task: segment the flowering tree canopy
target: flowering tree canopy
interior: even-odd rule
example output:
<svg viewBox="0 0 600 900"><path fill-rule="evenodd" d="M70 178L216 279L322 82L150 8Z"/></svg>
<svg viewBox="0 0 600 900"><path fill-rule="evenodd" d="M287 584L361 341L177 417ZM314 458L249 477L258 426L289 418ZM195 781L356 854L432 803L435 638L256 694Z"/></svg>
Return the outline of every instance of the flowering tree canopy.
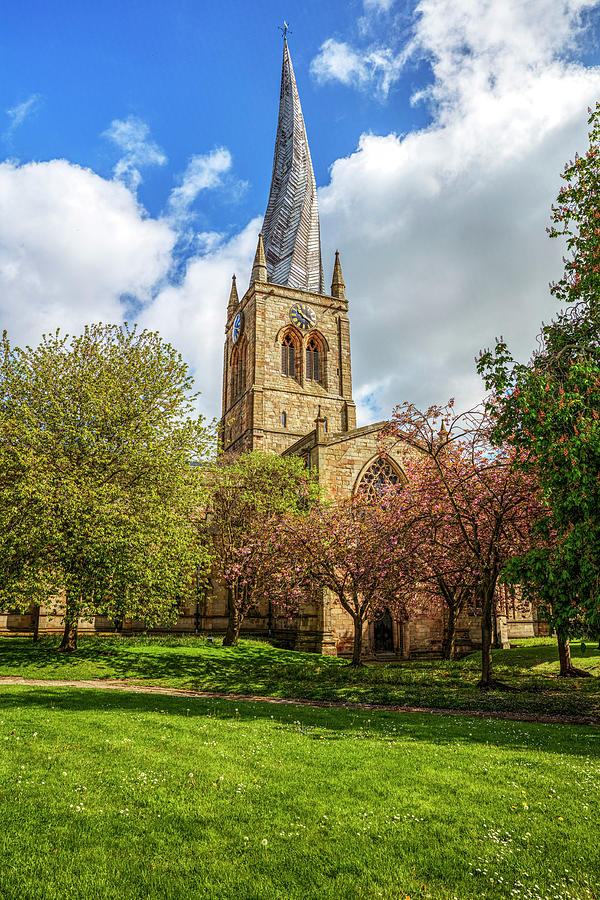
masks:
<svg viewBox="0 0 600 900"><path fill-rule="evenodd" d="M361 665L363 625L386 608L396 620L405 620L416 602L404 547L402 534L387 514L385 503L374 503L369 498L359 495L347 503L325 504L304 520L285 519L277 526L276 542L281 559L285 561L277 577L280 594L296 590L298 598L319 599L325 591L331 592L353 621L353 646L352 665Z"/></svg>
<svg viewBox="0 0 600 900"><path fill-rule="evenodd" d="M275 546L272 541L272 526L282 517L288 514L300 519L311 511L318 499L318 485L315 477L306 468L299 457L283 457L252 450L233 459L220 457L208 473L208 501L205 508L205 538L214 556L214 573L228 585L228 624L224 645L236 645L242 621L250 608L266 596L267 574L275 560ZM287 609L284 600L278 595L283 608Z"/></svg>
<svg viewBox="0 0 600 900"><path fill-rule="evenodd" d="M457 590L472 594L482 616L482 675L480 685L485 689L493 683L491 647L493 638L495 589L502 571L508 561L528 546L531 539L531 523L538 514L539 501L534 477L516 465L518 450L492 446L490 439L492 422L480 408L463 414L455 414L451 400L445 407L430 407L425 413L408 403L398 406L382 434L382 442L401 440L415 451L408 464L408 482L413 482L424 509L423 526L429 533L430 547L420 565L429 566L432 575L438 574ZM464 581L458 576L462 569Z"/></svg>
<svg viewBox="0 0 600 900"><path fill-rule="evenodd" d="M558 635L562 674L573 674L568 649L568 635L582 616L597 624L600 598L600 565L597 549L600 538L600 307L600 103L590 113L590 144L586 155L568 163L562 175L563 183L552 212L551 238L565 237L569 253L562 278L551 286L551 293L567 307L542 328L535 353L527 364L515 362L504 339L497 340L494 350L483 351L477 366L492 394L488 406L495 416L494 441L507 442L519 453L525 469L535 470L552 517L552 531L545 546L541 544L519 562L518 577L545 600Z"/></svg>

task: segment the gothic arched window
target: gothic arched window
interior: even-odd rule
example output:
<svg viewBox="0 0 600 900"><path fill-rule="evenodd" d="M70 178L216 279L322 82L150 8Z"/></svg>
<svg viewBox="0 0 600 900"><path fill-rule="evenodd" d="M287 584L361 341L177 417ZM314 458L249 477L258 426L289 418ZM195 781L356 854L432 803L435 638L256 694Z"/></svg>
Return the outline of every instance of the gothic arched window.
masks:
<svg viewBox="0 0 600 900"><path fill-rule="evenodd" d="M306 350L306 369L305 373L307 379L322 383L323 379L323 367L324 359L323 344L317 335L311 335L307 343Z"/></svg>
<svg viewBox="0 0 600 900"><path fill-rule="evenodd" d="M383 457L378 457L368 468L362 477L357 492L363 494L369 499L376 499L387 487L401 485L404 480L400 473L388 460Z"/></svg>
<svg viewBox="0 0 600 900"><path fill-rule="evenodd" d="M288 333L283 337L281 348L281 369L282 375L296 378L296 363L297 351L296 342L292 334Z"/></svg>
<svg viewBox="0 0 600 900"><path fill-rule="evenodd" d="M240 395L244 392L246 385L246 343L243 339L234 349L231 362L232 377L232 401L236 401Z"/></svg>

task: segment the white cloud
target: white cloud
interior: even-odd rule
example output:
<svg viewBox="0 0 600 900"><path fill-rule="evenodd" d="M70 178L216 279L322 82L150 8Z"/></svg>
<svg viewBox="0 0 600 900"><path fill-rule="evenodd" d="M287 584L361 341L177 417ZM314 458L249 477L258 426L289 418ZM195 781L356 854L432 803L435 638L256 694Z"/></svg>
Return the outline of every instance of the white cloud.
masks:
<svg viewBox="0 0 600 900"><path fill-rule="evenodd" d="M232 274L237 271L241 293L249 275L261 221L253 220L241 233L230 239L216 232L205 231L195 236L193 257L189 258L182 278L172 281L174 249L181 235L173 218L148 216L129 187L117 180L106 179L64 160L19 165L8 162L0 164L0 328L7 328L12 343L36 343L43 332L59 328L74 333L87 323L133 321L158 330L179 348L196 371L198 389L202 390L201 408L209 417L220 414L222 339ZM181 209L200 190L214 186L230 165L230 154L224 148L205 157L205 167L198 162L187 170L193 184L181 201Z"/></svg>
<svg viewBox="0 0 600 900"><path fill-rule="evenodd" d="M201 191L218 187L223 184L223 175L231 169L232 159L229 150L222 146L204 155L196 155L191 158L178 186L172 190L169 200L169 215L178 220L188 217L190 207Z"/></svg>
<svg viewBox="0 0 600 900"><path fill-rule="evenodd" d="M404 137L363 135L354 154L333 164L330 183L318 193L326 263L333 256L334 241L341 253L352 322L354 382L364 421L387 415L394 404L407 399L425 406L455 396L462 407L475 402L483 392L475 371L474 356L502 332L524 360L530 355L541 320L550 318L555 308L548 294L548 282L560 275L564 246L546 236L550 207L557 194L564 162L587 145L586 110L600 95L600 71L564 59L580 35L580 13L592 3L506 0L421 0L413 39L432 64L434 80L427 94L434 118L430 127Z"/></svg>
<svg viewBox="0 0 600 900"><path fill-rule="evenodd" d="M3 135L6 140L10 139L18 127L31 115L35 112L38 107L41 98L39 94L34 93L26 100L18 104L11 108L5 111L11 122Z"/></svg>
<svg viewBox="0 0 600 900"><path fill-rule="evenodd" d="M194 368L197 388L202 392L200 408L210 417L219 416L222 382L223 346L226 312L232 274L237 273L240 299L246 289L262 219L254 219L242 231L228 241L209 243L207 252L190 260L183 281L177 285L165 285L156 298L147 306L138 319L143 326L158 330L164 338L174 344Z"/></svg>
<svg viewBox="0 0 600 900"><path fill-rule="evenodd" d="M383 418L395 403L408 399L425 406L454 395L461 406L469 405L482 394L472 357L501 332L524 359L530 354L540 322L553 314L546 284L560 274L563 247L547 239L545 228L564 162L586 146L586 109L600 96L600 70L565 60L580 36L580 14L590 3L549 1L421 0L410 42L432 63L433 81L426 95L432 111L431 127L408 135L363 135L354 153L332 164L330 183L319 190L325 264L331 265L335 245L340 249L350 306L355 394L363 422ZM0 164L0 316L13 340L35 342L42 331L62 327L75 331L88 321L119 321L130 313L129 297L139 298L135 319L171 339L195 368L203 408L210 416L220 413L223 333L231 273L238 273L240 295L246 287L260 223L257 219L232 238L207 230L187 244L195 249L180 280L171 281L174 250L191 205L204 190L229 183L232 162L225 147L192 159L161 219L148 217L133 195L143 165L160 164L165 157L138 120L115 121L108 132L124 153L117 176L126 182L108 180L62 160L24 165ZM360 64L350 56L348 79L360 79Z"/></svg>
<svg viewBox="0 0 600 900"><path fill-rule="evenodd" d="M376 11L374 12L388 12L394 4L395 0L363 0L364 8L366 12Z"/></svg>
<svg viewBox="0 0 600 900"><path fill-rule="evenodd" d="M114 119L103 135L113 142L124 154L114 167L114 174L116 179L123 181L131 190L135 190L142 181L141 168L156 165L163 165L167 162L167 158L163 151L150 137L150 131L147 124L135 116L130 116L125 120Z"/></svg>
<svg viewBox="0 0 600 900"><path fill-rule="evenodd" d="M406 53L395 55L390 48L374 47L363 52L355 49L346 43L329 38L321 46L319 52L311 64L311 73L319 83L336 80L348 86L354 86L364 89L371 87L380 98L385 99L393 83L399 79L406 57Z"/></svg>
<svg viewBox="0 0 600 900"><path fill-rule="evenodd" d="M120 183L104 179L90 171L61 160L19 166L8 163L0 164L0 320L15 343L36 342L43 332L61 327L71 332L92 321L118 322L128 314L127 302L123 295L133 295L148 303L155 287L167 275L176 236L166 223L146 217L130 191Z"/></svg>

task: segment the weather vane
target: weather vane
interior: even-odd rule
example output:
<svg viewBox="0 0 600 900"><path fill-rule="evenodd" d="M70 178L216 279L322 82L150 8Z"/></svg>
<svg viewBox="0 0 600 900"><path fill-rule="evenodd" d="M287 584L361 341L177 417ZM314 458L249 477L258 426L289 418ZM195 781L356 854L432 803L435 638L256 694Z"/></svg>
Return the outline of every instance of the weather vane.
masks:
<svg viewBox="0 0 600 900"><path fill-rule="evenodd" d="M283 32L282 33L285 41L287 38L287 34L289 33L293 33L289 28L288 23L284 20L283 26L278 26L278 29Z"/></svg>

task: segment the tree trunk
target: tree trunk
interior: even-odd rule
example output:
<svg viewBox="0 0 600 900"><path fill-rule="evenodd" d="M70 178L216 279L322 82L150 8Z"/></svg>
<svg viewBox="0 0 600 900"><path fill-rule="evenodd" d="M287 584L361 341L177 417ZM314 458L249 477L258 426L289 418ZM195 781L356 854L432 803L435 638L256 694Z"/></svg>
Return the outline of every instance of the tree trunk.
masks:
<svg viewBox="0 0 600 900"><path fill-rule="evenodd" d="M223 646L237 646L241 622L234 592L231 588L228 591L228 622L226 632L223 641Z"/></svg>
<svg viewBox="0 0 600 900"><path fill-rule="evenodd" d="M559 677L591 677L591 673L586 670L580 669L572 665L569 637L561 634L557 632L558 651L559 655L560 667Z"/></svg>
<svg viewBox="0 0 600 900"><path fill-rule="evenodd" d="M456 626L458 617L456 608L452 605L448 605L448 619L444 631L444 635L442 647L443 659L455 659L456 653Z"/></svg>
<svg viewBox="0 0 600 900"><path fill-rule="evenodd" d="M32 614L32 633L33 641L37 642L39 638L39 628L40 610L40 606L36 604L33 609Z"/></svg>
<svg viewBox="0 0 600 900"><path fill-rule="evenodd" d="M482 635L482 666L481 679L479 683L480 689L487 690L493 683L492 641L493 639L493 591L484 590L482 600L482 621L481 625Z"/></svg>
<svg viewBox="0 0 600 900"><path fill-rule="evenodd" d="M64 629L62 641L58 649L61 652L73 652L77 650L78 618L78 604L75 604L67 591L64 621Z"/></svg>
<svg viewBox="0 0 600 900"><path fill-rule="evenodd" d="M359 616L353 616L354 628L353 653L351 664L352 667L360 667L362 664L362 621Z"/></svg>

